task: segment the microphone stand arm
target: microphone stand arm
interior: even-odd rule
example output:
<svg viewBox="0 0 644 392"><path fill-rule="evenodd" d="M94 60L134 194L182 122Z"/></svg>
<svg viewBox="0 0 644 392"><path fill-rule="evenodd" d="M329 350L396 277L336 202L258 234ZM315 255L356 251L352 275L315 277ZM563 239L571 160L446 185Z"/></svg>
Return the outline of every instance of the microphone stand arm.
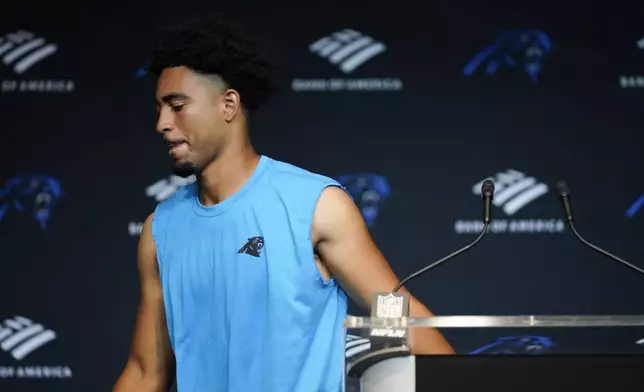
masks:
<svg viewBox="0 0 644 392"><path fill-rule="evenodd" d="M584 239L577 231L571 219L568 222L569 226L576 237L583 243L594 250L625 265L631 268L640 273L644 274L644 270L606 251L592 244Z"/></svg>
<svg viewBox="0 0 644 392"><path fill-rule="evenodd" d="M414 278L437 266L445 261L450 259L468 250L477 244L483 237L487 232L489 226L489 222L486 222L483 229L477 238L470 244L450 254L435 262L412 274L404 279L394 288L393 292L397 292L405 283Z"/></svg>

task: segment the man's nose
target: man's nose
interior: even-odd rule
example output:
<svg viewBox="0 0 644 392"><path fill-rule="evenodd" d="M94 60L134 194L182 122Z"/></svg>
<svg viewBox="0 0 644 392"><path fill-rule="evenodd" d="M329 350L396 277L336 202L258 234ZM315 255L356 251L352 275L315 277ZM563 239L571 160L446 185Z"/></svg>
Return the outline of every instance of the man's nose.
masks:
<svg viewBox="0 0 644 392"><path fill-rule="evenodd" d="M159 117L157 122L156 129L158 133L163 134L167 133L171 131L173 127L170 117L168 114L164 114L162 110L159 114Z"/></svg>

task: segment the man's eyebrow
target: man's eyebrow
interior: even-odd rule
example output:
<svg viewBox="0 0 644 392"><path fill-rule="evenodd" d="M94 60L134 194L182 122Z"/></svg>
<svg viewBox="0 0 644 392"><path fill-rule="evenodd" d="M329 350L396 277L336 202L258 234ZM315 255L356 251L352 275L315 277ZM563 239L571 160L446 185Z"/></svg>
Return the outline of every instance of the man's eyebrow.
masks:
<svg viewBox="0 0 644 392"><path fill-rule="evenodd" d="M175 100L180 99L185 99L189 98L187 94L182 93L178 93L174 92L175 93L169 93L161 97L160 101L164 103L169 103ZM155 103L158 105L161 103L157 100Z"/></svg>

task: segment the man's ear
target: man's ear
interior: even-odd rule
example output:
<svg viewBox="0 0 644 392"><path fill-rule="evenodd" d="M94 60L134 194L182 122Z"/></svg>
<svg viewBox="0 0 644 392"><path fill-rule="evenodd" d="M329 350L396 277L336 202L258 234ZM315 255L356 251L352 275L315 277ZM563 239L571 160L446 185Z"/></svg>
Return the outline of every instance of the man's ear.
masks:
<svg viewBox="0 0 644 392"><path fill-rule="evenodd" d="M239 93L233 89L229 89L225 91L223 96L224 100L224 120L227 122L231 122L242 110L241 102Z"/></svg>

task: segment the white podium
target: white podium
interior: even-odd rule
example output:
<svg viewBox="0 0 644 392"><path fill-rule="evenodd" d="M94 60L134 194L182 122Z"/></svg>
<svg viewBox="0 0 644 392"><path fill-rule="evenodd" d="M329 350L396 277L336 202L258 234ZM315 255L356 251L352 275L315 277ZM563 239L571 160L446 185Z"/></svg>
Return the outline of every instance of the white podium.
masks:
<svg viewBox="0 0 644 392"><path fill-rule="evenodd" d="M345 321L344 325L349 336L346 348L346 375L360 380L360 392L416 392L416 367L415 356L411 354L405 332L412 328L437 328L442 330L455 328L482 329L496 328L509 329L557 328L570 329L570 334L575 334L581 328L638 328L644 331L644 315L521 315L517 316L437 316L425 318L378 318L349 316Z"/></svg>

